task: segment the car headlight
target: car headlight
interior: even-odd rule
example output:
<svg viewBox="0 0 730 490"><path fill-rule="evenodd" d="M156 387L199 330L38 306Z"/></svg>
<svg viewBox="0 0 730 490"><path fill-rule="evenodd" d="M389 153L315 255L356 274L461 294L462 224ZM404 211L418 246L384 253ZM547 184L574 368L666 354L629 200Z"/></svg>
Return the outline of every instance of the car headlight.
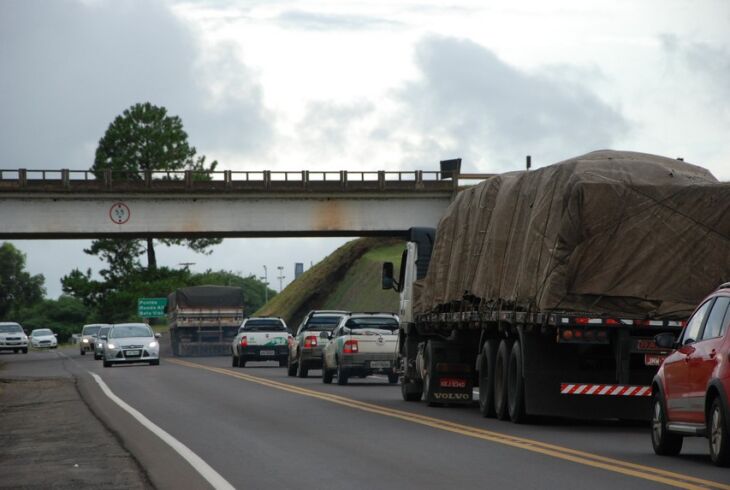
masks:
<svg viewBox="0 0 730 490"><path fill-rule="evenodd" d="M102 347L102 343L99 343L98 342L97 347L101 348Z"/></svg>
<svg viewBox="0 0 730 490"><path fill-rule="evenodd" d="M151 348L154 348L158 346L158 345L157 341L151 341L148 346Z"/></svg>
<svg viewBox="0 0 730 490"><path fill-rule="evenodd" d="M114 349L117 347L112 343L108 343L107 346L110 349Z"/></svg>
<svg viewBox="0 0 730 490"><path fill-rule="evenodd" d="M89 339L84 338L83 340L82 338L82 342L85 343L89 343Z"/></svg>

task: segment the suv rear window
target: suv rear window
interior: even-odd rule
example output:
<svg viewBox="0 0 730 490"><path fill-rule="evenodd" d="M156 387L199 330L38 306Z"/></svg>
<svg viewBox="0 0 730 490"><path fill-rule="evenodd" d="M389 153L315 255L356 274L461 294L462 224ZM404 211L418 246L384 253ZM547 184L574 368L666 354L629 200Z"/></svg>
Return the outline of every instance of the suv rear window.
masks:
<svg viewBox="0 0 730 490"><path fill-rule="evenodd" d="M371 328L388 330L393 331L398 328L398 323L396 319L391 317L377 317L357 317L348 319L344 326L352 329L350 330Z"/></svg>
<svg viewBox="0 0 730 490"><path fill-rule="evenodd" d="M279 319L254 319L246 321L240 331L265 332L281 332L286 331L284 324Z"/></svg>
<svg viewBox="0 0 730 490"><path fill-rule="evenodd" d="M98 332L101 327L99 326L85 326L82 331L82 335L90 335L92 336L97 335Z"/></svg>
<svg viewBox="0 0 730 490"><path fill-rule="evenodd" d="M334 329L342 318L342 316L324 315L318 315L310 318L302 330L317 331L330 331Z"/></svg>

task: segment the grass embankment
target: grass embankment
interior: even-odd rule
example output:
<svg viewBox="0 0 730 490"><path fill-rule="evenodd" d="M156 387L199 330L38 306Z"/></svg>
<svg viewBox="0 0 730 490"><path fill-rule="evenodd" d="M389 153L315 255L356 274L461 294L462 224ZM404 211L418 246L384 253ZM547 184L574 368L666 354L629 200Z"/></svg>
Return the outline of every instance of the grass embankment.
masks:
<svg viewBox="0 0 730 490"><path fill-rule="evenodd" d="M398 312L398 294L393 291L382 291L380 284L381 264L385 261L393 261L397 272L404 243L393 239L371 238L361 238L347 243L307 271L257 312L257 316L270 315L283 317L292 331L296 329L302 318L312 309L334 309L356 311L385 311Z"/></svg>

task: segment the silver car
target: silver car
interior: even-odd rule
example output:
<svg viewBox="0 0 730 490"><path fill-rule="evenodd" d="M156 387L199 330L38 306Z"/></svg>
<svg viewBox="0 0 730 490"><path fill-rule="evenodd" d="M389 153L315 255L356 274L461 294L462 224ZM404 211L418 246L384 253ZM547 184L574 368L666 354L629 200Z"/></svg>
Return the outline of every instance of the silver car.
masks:
<svg viewBox="0 0 730 490"><path fill-rule="evenodd" d="M111 328L111 324L100 328L97 334L96 338L94 342L94 347L93 351L95 360L99 360L103 358L104 349L107 339L108 333Z"/></svg>
<svg viewBox="0 0 730 490"><path fill-rule="evenodd" d="M322 355L324 346L329 342L328 335L348 312L336 310L314 310L309 312L300 325L289 347L287 370L289 376L307 377L309 369L319 369L322 365Z"/></svg>
<svg viewBox="0 0 730 490"><path fill-rule="evenodd" d="M109 330L103 352L103 367L110 367L114 364L129 363L147 363L151 365L159 365L159 334L155 334L147 324L141 323L114 324Z"/></svg>
<svg viewBox="0 0 730 490"><path fill-rule="evenodd" d="M88 352L94 352L94 344L96 340L99 329L103 326L107 326L109 324L88 324L84 325L81 333L80 346L80 354L84 355Z"/></svg>
<svg viewBox="0 0 730 490"><path fill-rule="evenodd" d="M0 325L0 350L12 350L16 353L20 351L27 354L28 350L28 338L23 329L18 323L10 322L2 322Z"/></svg>

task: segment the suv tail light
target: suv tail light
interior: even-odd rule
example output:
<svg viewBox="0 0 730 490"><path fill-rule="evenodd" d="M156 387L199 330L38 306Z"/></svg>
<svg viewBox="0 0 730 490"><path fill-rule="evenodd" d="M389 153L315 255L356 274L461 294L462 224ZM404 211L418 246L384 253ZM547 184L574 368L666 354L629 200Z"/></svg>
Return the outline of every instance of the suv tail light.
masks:
<svg viewBox="0 0 730 490"><path fill-rule="evenodd" d="M318 345L316 336L307 336L306 338L305 336L304 348L312 348L317 346Z"/></svg>
<svg viewBox="0 0 730 490"><path fill-rule="evenodd" d="M347 340L344 344L343 349L343 353L347 354L351 354L356 353L359 351L358 342L357 340Z"/></svg>
<svg viewBox="0 0 730 490"><path fill-rule="evenodd" d="M241 347L247 347L248 345L247 337L242 335L240 343Z"/></svg>

